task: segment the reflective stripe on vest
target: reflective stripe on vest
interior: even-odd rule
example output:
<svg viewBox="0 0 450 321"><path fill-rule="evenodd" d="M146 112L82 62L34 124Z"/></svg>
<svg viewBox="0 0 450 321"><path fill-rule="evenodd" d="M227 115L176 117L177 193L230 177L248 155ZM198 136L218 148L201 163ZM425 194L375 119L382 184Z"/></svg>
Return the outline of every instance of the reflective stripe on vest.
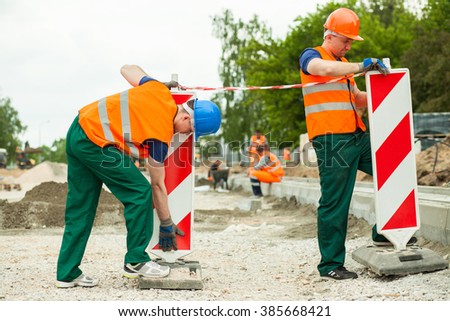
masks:
<svg viewBox="0 0 450 321"><path fill-rule="evenodd" d="M107 112L106 107L106 98L103 98L98 101L98 110L99 116L104 134L106 140L113 142L114 138L110 129L110 126Z"/></svg>
<svg viewBox="0 0 450 321"><path fill-rule="evenodd" d="M120 92L120 111L122 123L122 130L124 142L128 148L127 152L132 156L138 158L140 157L140 153L138 148L132 143L132 139L130 121L129 114L128 95L128 91ZM112 133L110 128L110 124L107 112L106 102L106 98L103 98L98 101L98 111L104 134L106 139L110 141L114 141L114 137Z"/></svg>
<svg viewBox="0 0 450 321"><path fill-rule="evenodd" d="M348 110L353 111L353 109L351 105L347 103L328 103L324 104L319 104L313 105L305 109L305 116L307 116L313 113L315 113L325 111L330 111L335 110L333 111L342 110Z"/></svg>
<svg viewBox="0 0 450 321"><path fill-rule="evenodd" d="M303 87L302 90L304 95L312 94L315 93L319 93L327 91L340 90L348 91L348 86L347 84L339 83L330 83L328 84L322 84L318 86ZM354 88L354 84L351 84L350 88L353 93Z"/></svg>
<svg viewBox="0 0 450 321"><path fill-rule="evenodd" d="M354 107L355 103L355 98L353 93L355 88L355 83L353 78L341 80L337 82L324 84L302 88L304 99L305 112L308 135L310 140L317 136L332 133L350 133L355 131L358 127L365 131L365 126L356 112ZM312 75L307 75L300 70L301 81L304 84L315 82L326 82L337 78ZM318 51L323 59L335 61L335 58L331 56L321 47L313 48ZM341 58L342 62L347 62L346 58Z"/></svg>
<svg viewBox="0 0 450 321"><path fill-rule="evenodd" d="M129 110L128 91L120 92L120 105L122 124L122 132L124 136L124 140L130 151L130 154L135 157L139 157L140 154L139 151L133 143L133 139L131 130L131 126L129 114Z"/></svg>
<svg viewBox="0 0 450 321"><path fill-rule="evenodd" d="M177 107L167 87L158 82L154 81L101 99L82 108L79 113L79 123L90 140L95 144L103 148L108 145L114 145L133 157L146 158L147 149L142 144L148 139L156 139L169 145L173 132L173 120L177 112Z"/></svg>

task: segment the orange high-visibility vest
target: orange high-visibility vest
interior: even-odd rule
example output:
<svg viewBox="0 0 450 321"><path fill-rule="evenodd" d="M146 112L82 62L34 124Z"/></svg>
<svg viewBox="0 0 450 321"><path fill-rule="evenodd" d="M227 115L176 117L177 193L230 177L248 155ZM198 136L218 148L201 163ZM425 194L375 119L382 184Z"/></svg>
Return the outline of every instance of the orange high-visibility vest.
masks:
<svg viewBox="0 0 450 321"><path fill-rule="evenodd" d="M332 134L352 133L359 127L364 131L367 129L355 109L355 97L353 91L355 86L355 82L353 78L341 80L337 82L306 87L302 88L304 99L305 112L308 135L310 140L319 135ZM302 84L306 84L316 82L326 82L340 77L309 75L300 70L300 75ZM313 48L318 51L324 60L335 60L322 46ZM342 62L349 62L343 57L341 57Z"/></svg>
<svg viewBox="0 0 450 321"><path fill-rule="evenodd" d="M261 182L270 183L280 182L284 175L284 171L282 167L281 168L281 163L276 156L272 153L270 153L269 156L271 164L270 166L265 166L259 170L253 169L250 170L249 175L252 178L254 178Z"/></svg>
<svg viewBox="0 0 450 321"><path fill-rule="evenodd" d="M174 132L173 121L177 113L177 107L168 88L160 82L154 81L149 81L140 86L103 98L84 107L79 112L79 123L89 139L95 144L103 148L108 145L114 145L128 154L135 157L144 158L148 156L143 144L145 140L156 139L169 145Z"/></svg>
<svg viewBox="0 0 450 321"><path fill-rule="evenodd" d="M269 155L269 157L271 165L263 167L261 170L272 173L273 174L280 177L284 176L284 171L281 165L282 165L280 161L276 155L270 152ZM263 158L264 156L260 157Z"/></svg>

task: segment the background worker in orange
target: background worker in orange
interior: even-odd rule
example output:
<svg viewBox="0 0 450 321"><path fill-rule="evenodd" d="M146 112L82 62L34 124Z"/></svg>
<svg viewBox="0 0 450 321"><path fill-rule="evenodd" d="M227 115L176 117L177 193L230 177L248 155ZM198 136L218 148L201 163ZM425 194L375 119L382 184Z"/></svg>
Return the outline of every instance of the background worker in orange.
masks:
<svg viewBox="0 0 450 321"><path fill-rule="evenodd" d="M255 129L255 134L251 136L250 141L248 148L248 154L250 158L250 167L253 167L255 163L259 162L258 156L259 158L257 151L256 152L256 147L260 145L267 145L268 143L266 138L259 129Z"/></svg>
<svg viewBox="0 0 450 321"><path fill-rule="evenodd" d="M66 149L68 164L68 190L65 214L65 228L57 265L57 287L66 288L77 286L91 287L98 285L98 280L84 275L79 267L81 263L94 220L103 183L124 204L124 214L127 230L127 251L124 258L123 275L128 278L145 277L166 277L171 269L150 260L146 250L153 233L153 206L157 211L160 221L159 245L164 251L177 250L176 234L183 234L172 221L168 203L167 191L164 183L165 173L164 163L170 142L174 133L188 134L194 131L196 137L217 131L220 126L220 111L213 102L195 100L179 106L175 102L169 89L178 83L162 83L148 76L140 67L133 65L126 65L121 68L121 74L134 87L119 93L103 98L82 108L69 129L66 140ZM151 181L151 185L134 164L132 157L146 159Z"/></svg>
<svg viewBox="0 0 450 321"><path fill-rule="evenodd" d="M357 274L349 271L344 267L345 257L345 244L349 208L358 169L372 176L372 165L369 135L364 124L358 115L357 108L367 108L367 94L359 90L353 78L350 78L318 86L303 87L304 103L308 135L317 154L321 189L318 211L318 237L321 260L318 266L320 275L339 280L357 278ZM355 73L377 70L384 74L390 72L379 59L367 58L361 63L351 63L344 57L351 48L352 42L364 40L359 35L360 20L354 11L341 7L331 13L324 24L324 40L321 46L305 49L300 55L300 74L302 83L327 82L346 75L351 76ZM374 238L379 237L375 232Z"/></svg>
<svg viewBox="0 0 450 321"><path fill-rule="evenodd" d="M283 149L283 159L285 163L290 161L291 159L290 153L290 149L291 148L287 147Z"/></svg>
<svg viewBox="0 0 450 321"><path fill-rule="evenodd" d="M280 161L276 155L270 152L268 145L259 145L255 148L259 158L259 161L254 167L249 169L249 175L254 196L259 197L263 196L261 188L261 182L265 183L269 183L280 182L284 175L284 171L281 165Z"/></svg>

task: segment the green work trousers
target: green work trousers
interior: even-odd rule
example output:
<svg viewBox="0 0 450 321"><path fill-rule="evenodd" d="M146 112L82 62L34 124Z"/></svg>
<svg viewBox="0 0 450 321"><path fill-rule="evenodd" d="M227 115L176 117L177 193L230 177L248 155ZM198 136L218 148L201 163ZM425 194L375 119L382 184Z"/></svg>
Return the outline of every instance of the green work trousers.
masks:
<svg viewBox="0 0 450 321"><path fill-rule="evenodd" d="M68 190L65 213L65 228L57 266L57 281L71 281L81 275L80 266L93 225L103 182L123 204L127 231L127 252L124 259L124 263L137 263L150 261L150 256L145 252L153 233L153 216L152 193L151 185L134 164L130 157L112 146L101 148L90 141L78 123L78 116L69 129L66 140L66 147L68 166Z"/></svg>
<svg viewBox="0 0 450 321"><path fill-rule="evenodd" d="M372 176L372 163L369 133L359 130L354 133L348 134L331 134L315 137L312 142L317 156L319 170L321 193L318 210L318 239L321 258L318 268L320 275L325 275L332 270L344 265L346 251L345 247L348 219L348 214L358 169Z"/></svg>

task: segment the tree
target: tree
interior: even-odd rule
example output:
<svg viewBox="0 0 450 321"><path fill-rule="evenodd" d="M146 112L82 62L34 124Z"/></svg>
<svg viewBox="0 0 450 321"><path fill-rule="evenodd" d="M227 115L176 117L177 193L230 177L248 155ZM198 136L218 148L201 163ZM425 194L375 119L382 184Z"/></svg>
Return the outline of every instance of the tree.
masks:
<svg viewBox="0 0 450 321"><path fill-rule="evenodd" d="M299 56L305 48L319 46L323 40L323 25L330 13L339 7L346 7L355 11L361 19L360 34L366 39L361 42L357 41L353 42L352 48L347 57L350 61L362 61L365 57L391 58L391 62L394 67L399 65L400 58L411 46L414 35L414 27L417 23L417 18L406 7L402 0L378 0L364 1L348 0L344 3L340 2L330 2L322 6L318 6L316 12L297 18L287 37L282 41L274 41L263 43L250 43L240 51L241 65L248 66L245 79L248 84L255 85L275 85L299 83ZM262 112L271 130L272 140L297 142L300 133L306 132L305 118L303 106L303 96L300 89L291 90L258 92L257 96L262 108ZM364 77L356 78L359 87L365 89Z"/></svg>
<svg viewBox="0 0 450 321"><path fill-rule="evenodd" d="M417 36L412 43L411 49L405 52L401 59L402 63L410 69L413 108L415 112L443 112L449 110L450 92L446 89L450 81L450 67L448 63L450 55L450 25L449 21L450 9L450 3L447 1L429 0L426 6L423 10L423 14L419 24L414 28Z"/></svg>
<svg viewBox="0 0 450 321"><path fill-rule="evenodd" d="M58 139L53 142L51 147L45 146L42 147L43 150L42 154L42 158L49 161L54 162L63 163L67 163L66 150L66 139L62 138Z"/></svg>
<svg viewBox="0 0 450 321"><path fill-rule="evenodd" d="M214 19L216 36L222 40L223 52L221 60L220 74L224 86L267 86L299 83L299 56L305 48L321 45L323 38L323 25L330 13L337 8L346 7L356 11L361 21L360 34L365 41L353 41L352 49L346 56L350 61L358 62L368 57L390 58L392 68L405 67L410 69L413 99L413 107L415 111L441 111L448 110L446 103L450 98L447 90L450 74L448 60L450 50L449 25L449 18L450 5L449 1L429 0L422 13L411 6L413 1L389 0L348 0L318 5L316 12L297 18L285 39L281 40L272 39L270 30L255 17L250 22L234 21L230 11ZM239 92L226 92L216 97L225 100L225 123L223 127L223 136L226 141L241 140L244 135L248 137L255 128L270 129L270 138L272 142L297 142L299 134L306 132L305 119L301 89L266 90ZM355 79L360 89L365 90L364 77L359 77Z"/></svg>
<svg viewBox="0 0 450 321"><path fill-rule="evenodd" d="M262 42L269 40L271 32L260 22L256 16L246 25L240 18L236 22L230 10L226 10L220 15L213 16L214 35L222 41L222 54L219 69L219 75L225 87L233 86L237 87L246 85L247 70L247 63L250 59L243 54L243 49L255 42L255 38ZM232 91L225 91L216 94L213 99L222 102L224 116L222 126L223 131L222 135L231 148L239 148L247 139L255 129L261 127L264 122L264 118L260 117L261 105L259 101L255 100L251 93L243 91L238 92Z"/></svg>
<svg viewBox="0 0 450 321"><path fill-rule="evenodd" d="M16 147L21 145L18 135L26 130L26 126L22 124L18 116L18 112L11 106L11 100L8 98L0 98L0 147L7 149L9 155L15 155L15 151Z"/></svg>

